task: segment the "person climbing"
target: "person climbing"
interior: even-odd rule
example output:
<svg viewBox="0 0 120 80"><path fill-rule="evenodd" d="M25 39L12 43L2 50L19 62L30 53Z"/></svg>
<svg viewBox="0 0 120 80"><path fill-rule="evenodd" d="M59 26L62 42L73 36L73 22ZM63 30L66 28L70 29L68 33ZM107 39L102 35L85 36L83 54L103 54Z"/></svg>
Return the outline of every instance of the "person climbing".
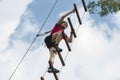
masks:
<svg viewBox="0 0 120 80"><path fill-rule="evenodd" d="M63 35L65 35L65 37L67 41L67 42L71 43L72 41L72 32L71 30L70 37L67 36L64 32L64 31L67 27L68 25L66 21L64 21L65 18L72 13L76 12L75 11L75 9L74 9L70 11L65 14L60 18L51 31L50 35L46 36L44 40L47 47L49 49L50 55L50 56L49 60L53 66L54 63L54 59L55 59L56 52L62 52L62 49L58 47L59 44L62 39L64 39ZM59 71L59 70L53 67L54 70L57 74ZM50 66L48 69L48 72L52 72L52 70Z"/></svg>

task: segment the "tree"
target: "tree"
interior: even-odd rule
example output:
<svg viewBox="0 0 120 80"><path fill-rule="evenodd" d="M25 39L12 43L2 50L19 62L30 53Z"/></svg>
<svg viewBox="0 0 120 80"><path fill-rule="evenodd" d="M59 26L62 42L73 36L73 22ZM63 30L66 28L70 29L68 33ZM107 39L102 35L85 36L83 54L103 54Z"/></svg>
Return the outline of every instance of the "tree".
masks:
<svg viewBox="0 0 120 80"><path fill-rule="evenodd" d="M93 1L89 2L89 4L87 6L88 9L90 14L96 14L96 13L100 15L101 16L106 16L107 14L114 13L118 12L120 9L120 0L100 0L98 1Z"/></svg>

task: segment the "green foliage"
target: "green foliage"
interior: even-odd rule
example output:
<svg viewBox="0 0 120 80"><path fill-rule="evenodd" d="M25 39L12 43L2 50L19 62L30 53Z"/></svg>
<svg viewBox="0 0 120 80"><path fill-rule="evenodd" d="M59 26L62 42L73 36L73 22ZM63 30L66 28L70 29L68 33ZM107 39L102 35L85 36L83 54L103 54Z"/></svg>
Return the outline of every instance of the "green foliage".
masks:
<svg viewBox="0 0 120 80"><path fill-rule="evenodd" d="M120 0L100 0L96 2L94 1L89 2L89 4L87 6L88 9L90 14L96 14L97 13L101 16L105 16L110 13L115 13L120 10Z"/></svg>

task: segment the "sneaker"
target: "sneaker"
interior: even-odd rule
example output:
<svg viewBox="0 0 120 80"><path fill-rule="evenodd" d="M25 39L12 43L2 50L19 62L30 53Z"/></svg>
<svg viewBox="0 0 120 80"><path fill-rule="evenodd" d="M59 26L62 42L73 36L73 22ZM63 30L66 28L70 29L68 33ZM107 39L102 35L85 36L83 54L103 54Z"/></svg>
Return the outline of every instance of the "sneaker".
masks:
<svg viewBox="0 0 120 80"><path fill-rule="evenodd" d="M49 67L47 72L52 73L52 69Z"/></svg>
<svg viewBox="0 0 120 80"><path fill-rule="evenodd" d="M62 49L58 47L58 44L55 44L53 45L56 50L54 51L58 52L62 52Z"/></svg>
<svg viewBox="0 0 120 80"><path fill-rule="evenodd" d="M55 72L55 73L59 73L59 70L55 68L53 68Z"/></svg>
<svg viewBox="0 0 120 80"><path fill-rule="evenodd" d="M55 68L53 68L53 69L55 73L59 73L59 70ZM49 67L47 72L52 73L52 69Z"/></svg>
<svg viewBox="0 0 120 80"><path fill-rule="evenodd" d="M56 51L58 52L62 52L62 49L57 46L55 46Z"/></svg>

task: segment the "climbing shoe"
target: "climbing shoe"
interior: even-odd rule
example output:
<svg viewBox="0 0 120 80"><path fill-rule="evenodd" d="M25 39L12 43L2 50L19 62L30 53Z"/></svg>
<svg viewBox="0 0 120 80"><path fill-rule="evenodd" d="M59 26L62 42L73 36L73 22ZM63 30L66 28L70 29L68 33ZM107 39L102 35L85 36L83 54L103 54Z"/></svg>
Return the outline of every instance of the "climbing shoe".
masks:
<svg viewBox="0 0 120 80"><path fill-rule="evenodd" d="M47 72L52 73L52 68L50 67L49 67ZM57 73L59 73L59 70L55 68L53 68L54 72Z"/></svg>
<svg viewBox="0 0 120 80"><path fill-rule="evenodd" d="M55 46L56 51L58 52L62 52L62 49L57 46Z"/></svg>

